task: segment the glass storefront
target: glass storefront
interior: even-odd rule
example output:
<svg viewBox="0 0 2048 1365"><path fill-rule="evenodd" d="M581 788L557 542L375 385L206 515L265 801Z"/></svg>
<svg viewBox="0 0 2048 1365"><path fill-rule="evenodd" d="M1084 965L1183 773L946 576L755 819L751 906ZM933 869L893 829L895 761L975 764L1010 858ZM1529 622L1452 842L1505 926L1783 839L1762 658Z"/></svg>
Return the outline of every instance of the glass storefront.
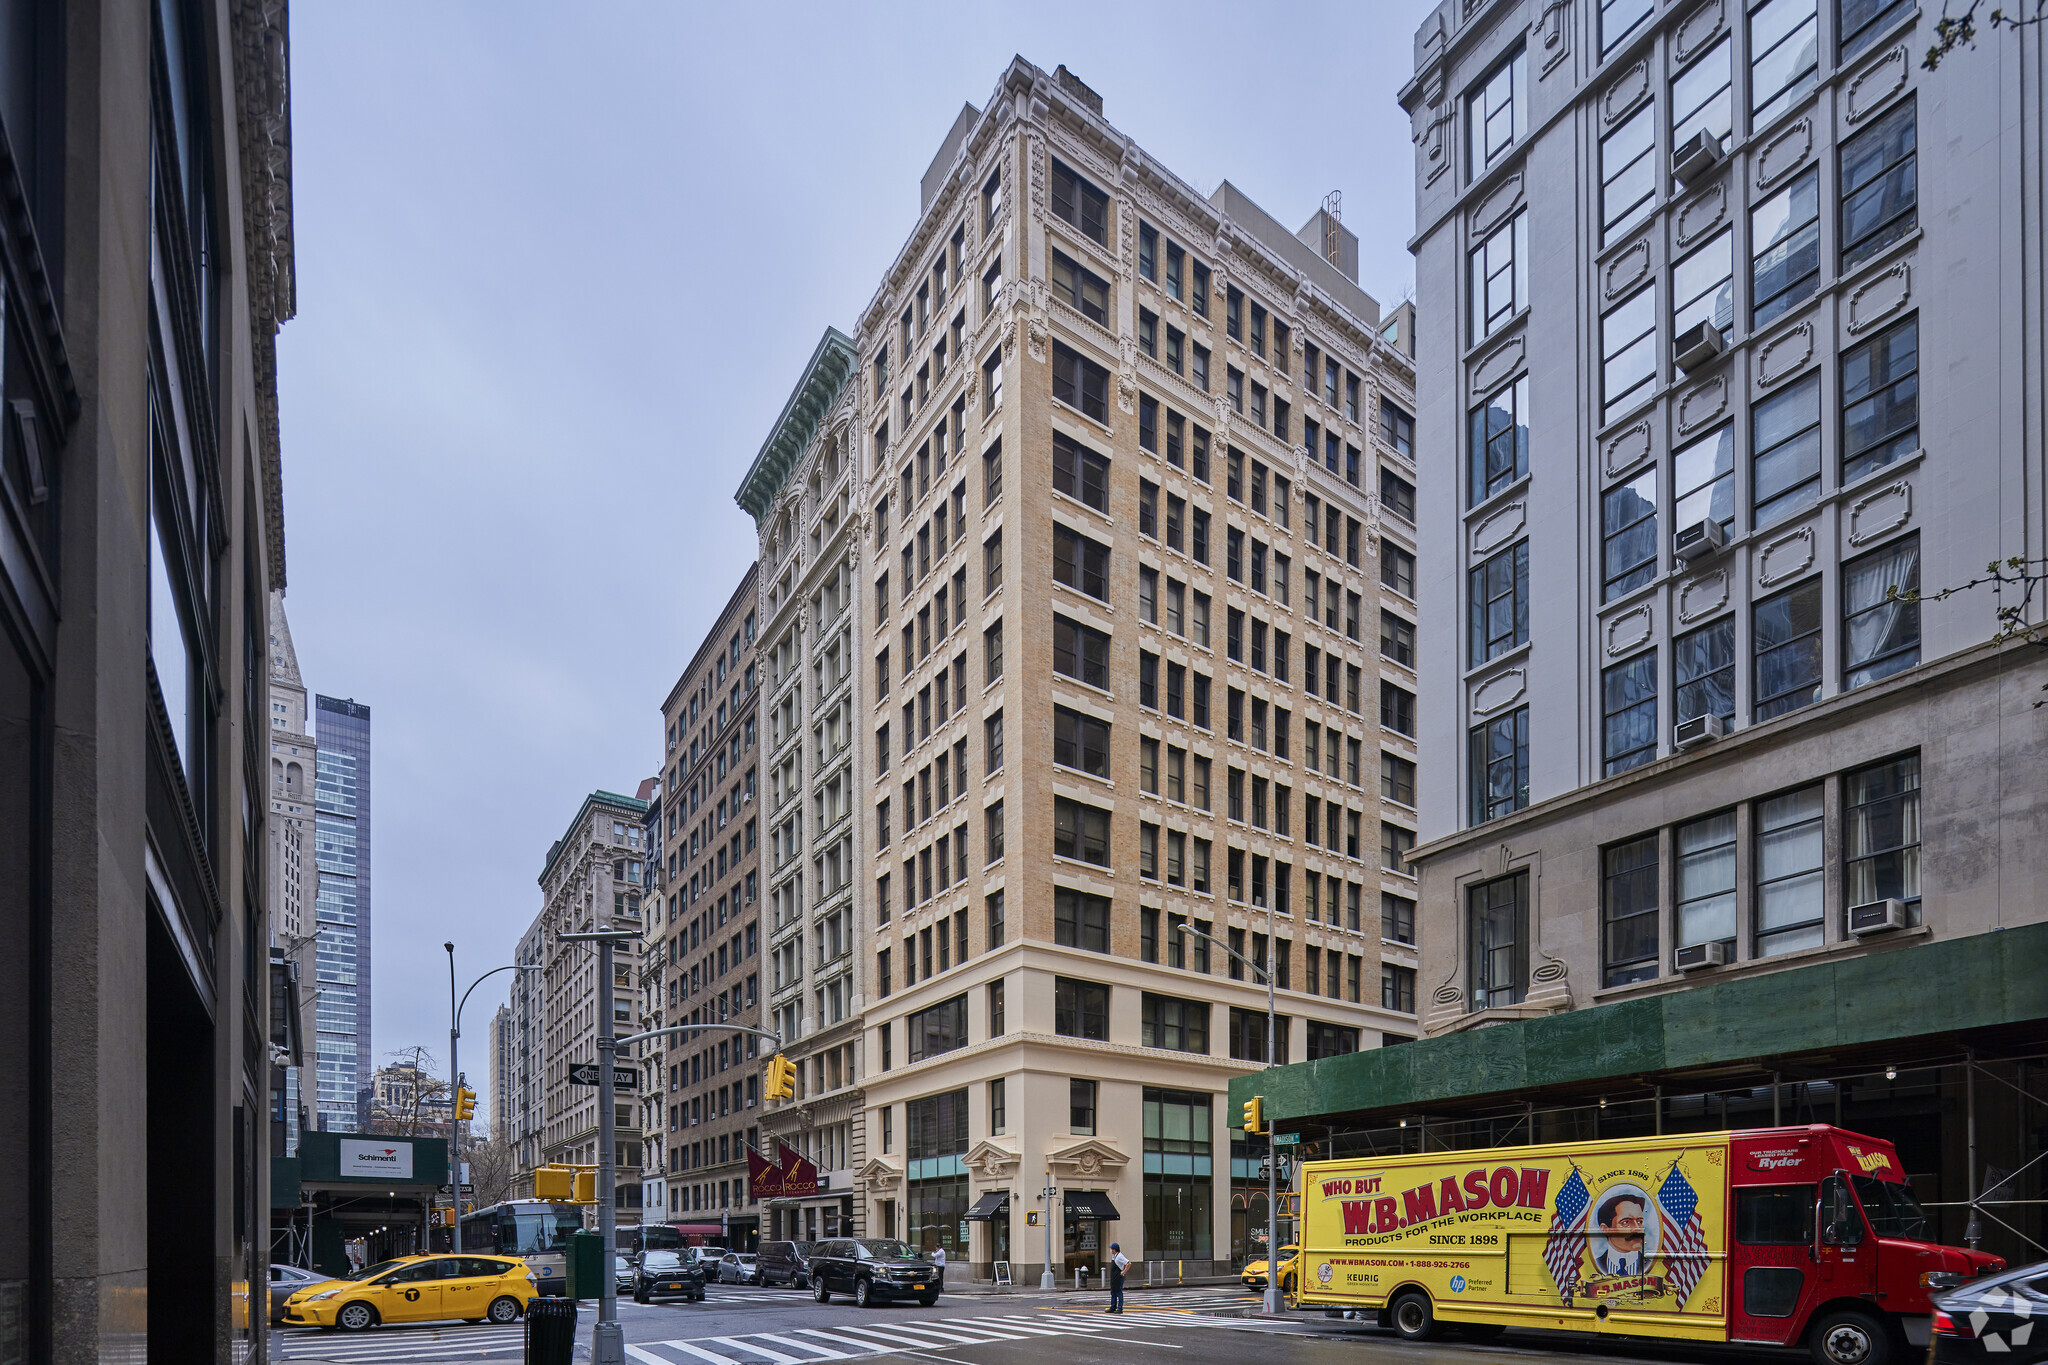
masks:
<svg viewBox="0 0 2048 1365"><path fill-rule="evenodd" d="M1213 1176L1211 1152L1211 1099L1205 1094L1146 1087L1143 1092L1144 1194L1145 1255L1152 1258L1208 1260L1213 1256Z"/></svg>
<svg viewBox="0 0 2048 1365"><path fill-rule="evenodd" d="M966 1212L969 1206L968 1181L963 1159L968 1147L967 1090L962 1089L906 1103L907 1192L903 1238L914 1248L928 1252L943 1246L950 1259L967 1260L968 1251Z"/></svg>

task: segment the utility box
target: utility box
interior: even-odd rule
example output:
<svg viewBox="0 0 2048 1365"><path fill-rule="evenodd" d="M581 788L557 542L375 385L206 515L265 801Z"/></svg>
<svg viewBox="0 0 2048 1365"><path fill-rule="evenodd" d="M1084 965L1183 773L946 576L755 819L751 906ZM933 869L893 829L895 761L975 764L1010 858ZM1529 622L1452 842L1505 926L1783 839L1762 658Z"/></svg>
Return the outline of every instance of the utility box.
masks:
<svg viewBox="0 0 2048 1365"><path fill-rule="evenodd" d="M580 1229L569 1236L565 1259L568 1298L577 1300L601 1298L605 1276L611 1273L610 1259L606 1253L601 1232Z"/></svg>

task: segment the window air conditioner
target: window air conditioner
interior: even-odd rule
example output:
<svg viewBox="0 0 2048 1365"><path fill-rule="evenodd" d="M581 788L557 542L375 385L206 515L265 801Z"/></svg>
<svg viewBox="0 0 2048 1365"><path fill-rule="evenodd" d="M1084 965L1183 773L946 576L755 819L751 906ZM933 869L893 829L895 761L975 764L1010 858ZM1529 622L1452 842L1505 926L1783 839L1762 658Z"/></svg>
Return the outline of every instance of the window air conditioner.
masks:
<svg viewBox="0 0 2048 1365"><path fill-rule="evenodd" d="M1714 169L1724 157L1718 136L1703 130L1674 149L1672 167L1673 176L1684 183L1691 184Z"/></svg>
<svg viewBox="0 0 2048 1365"><path fill-rule="evenodd" d="M1848 926L1851 934L1860 936L1904 928L1907 922L1904 904L1897 898L1887 898L1850 907L1848 914Z"/></svg>
<svg viewBox="0 0 2048 1365"><path fill-rule="evenodd" d="M1673 537L1673 551L1676 558L1687 563L1711 555L1726 545L1726 534L1720 522L1712 519L1705 519L1676 531Z"/></svg>
<svg viewBox="0 0 2048 1365"><path fill-rule="evenodd" d="M1719 714L1709 713L1680 722L1674 728L1673 742L1675 748L1684 749L1704 742L1722 737L1726 734L1726 722Z"/></svg>
<svg viewBox="0 0 2048 1365"><path fill-rule="evenodd" d="M1711 320L1698 323L1678 335L1673 342L1673 358L1675 366L1689 373L1717 359L1723 352L1725 345L1721 330Z"/></svg>
<svg viewBox="0 0 2048 1365"><path fill-rule="evenodd" d="M1689 971L1714 966L1726 965L1730 960L1729 947L1724 941L1705 943L1679 947L1674 954L1675 967L1680 971Z"/></svg>

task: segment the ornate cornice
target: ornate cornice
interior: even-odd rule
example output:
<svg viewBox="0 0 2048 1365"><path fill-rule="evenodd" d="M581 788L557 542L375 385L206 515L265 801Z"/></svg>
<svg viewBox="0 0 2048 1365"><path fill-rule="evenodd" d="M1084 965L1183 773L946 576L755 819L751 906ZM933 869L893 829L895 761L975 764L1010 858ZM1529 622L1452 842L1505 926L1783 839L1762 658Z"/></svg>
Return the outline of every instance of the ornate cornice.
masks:
<svg viewBox="0 0 2048 1365"><path fill-rule="evenodd" d="M296 312L287 0L234 0L231 22L252 360L255 379L267 551L272 588L286 584L282 501L281 446L275 348L275 334Z"/></svg>
<svg viewBox="0 0 2048 1365"><path fill-rule="evenodd" d="M734 497L737 503L754 517L758 526L766 520L790 473L808 447L819 426L856 370L857 352L851 337L829 325Z"/></svg>

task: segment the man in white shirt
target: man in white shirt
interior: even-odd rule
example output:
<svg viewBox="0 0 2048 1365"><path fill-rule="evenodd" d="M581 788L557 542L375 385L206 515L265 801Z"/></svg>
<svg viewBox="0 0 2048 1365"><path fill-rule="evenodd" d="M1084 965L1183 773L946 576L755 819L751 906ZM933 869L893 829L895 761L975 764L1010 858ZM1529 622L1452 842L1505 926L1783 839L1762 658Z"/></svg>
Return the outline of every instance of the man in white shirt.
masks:
<svg viewBox="0 0 2048 1365"><path fill-rule="evenodd" d="M942 1290L947 1258L945 1248L941 1245L935 1249L931 1258L935 1271L936 1287Z"/></svg>
<svg viewBox="0 0 2048 1365"><path fill-rule="evenodd" d="M1121 1314L1124 1310L1124 1293L1125 1277L1129 1260L1120 1249L1120 1244L1112 1242L1109 1249L1111 1253L1107 1266L1111 1302L1107 1312Z"/></svg>

